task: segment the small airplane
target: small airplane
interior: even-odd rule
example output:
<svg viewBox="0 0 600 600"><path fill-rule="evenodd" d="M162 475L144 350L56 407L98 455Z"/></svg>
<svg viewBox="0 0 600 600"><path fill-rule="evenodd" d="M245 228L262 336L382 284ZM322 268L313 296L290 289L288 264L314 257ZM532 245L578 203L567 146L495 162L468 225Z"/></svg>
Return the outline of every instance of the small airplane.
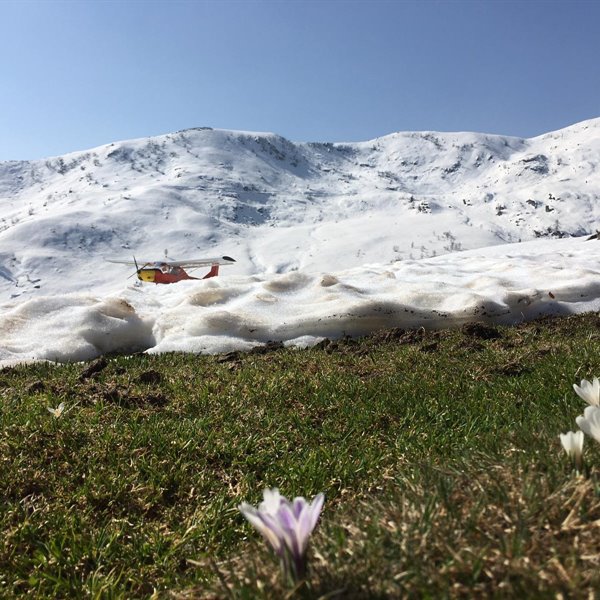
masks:
<svg viewBox="0 0 600 600"><path fill-rule="evenodd" d="M232 264L237 261L227 255L222 257L199 259L173 261L169 260L155 261L139 261L143 265L140 267L138 262L134 256L133 261L125 260L116 260L106 259L110 262L130 265L134 265L136 270L135 273L140 281L147 282L152 282L158 284L166 284L175 283L184 280L196 280L214 277L219 275L219 267ZM202 278L190 276L185 269L202 267L205 266L210 266L210 271Z"/></svg>

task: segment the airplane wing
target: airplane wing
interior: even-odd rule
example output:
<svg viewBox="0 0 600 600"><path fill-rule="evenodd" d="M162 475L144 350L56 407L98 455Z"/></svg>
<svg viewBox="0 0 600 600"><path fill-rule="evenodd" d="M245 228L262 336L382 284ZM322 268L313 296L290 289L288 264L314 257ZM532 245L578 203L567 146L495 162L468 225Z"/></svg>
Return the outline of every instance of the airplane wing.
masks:
<svg viewBox="0 0 600 600"><path fill-rule="evenodd" d="M155 264L164 264L177 267L196 267L218 265L224 266L232 264L237 261L228 256L219 257L173 261L165 260L132 260L104 259L108 262L137 266Z"/></svg>
<svg viewBox="0 0 600 600"><path fill-rule="evenodd" d="M236 261L232 258L228 256L224 256L220 257L198 259L194 259L175 261L165 261L168 265L172 266L187 267L195 267L219 265L221 266L233 264Z"/></svg>
<svg viewBox="0 0 600 600"><path fill-rule="evenodd" d="M157 261L139 260L127 260L111 259L105 258L104 260L108 262L136 266L151 264Z"/></svg>

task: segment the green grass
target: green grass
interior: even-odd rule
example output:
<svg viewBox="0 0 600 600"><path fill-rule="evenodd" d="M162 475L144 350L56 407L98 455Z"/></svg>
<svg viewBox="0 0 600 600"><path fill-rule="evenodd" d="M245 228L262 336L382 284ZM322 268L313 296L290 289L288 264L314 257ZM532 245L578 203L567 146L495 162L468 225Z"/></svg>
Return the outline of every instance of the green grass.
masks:
<svg viewBox="0 0 600 600"><path fill-rule="evenodd" d="M177 354L107 358L90 374L90 364L24 366L0 371L0 597L69 598L338 598L554 597L587 598L600 586L600 494L597 482L600 454L593 441L585 440L590 477L575 477L557 435L573 428L584 407L571 384L600 375L600 316L592 314L505 328L426 332L389 332L358 340L341 340L303 351L287 349L212 357ZM308 581L294 591L283 587L275 559L236 508L242 500L257 504L265 487L278 487L285 496L326 494L325 507L311 543ZM62 402L67 406L59 419L46 410Z"/></svg>

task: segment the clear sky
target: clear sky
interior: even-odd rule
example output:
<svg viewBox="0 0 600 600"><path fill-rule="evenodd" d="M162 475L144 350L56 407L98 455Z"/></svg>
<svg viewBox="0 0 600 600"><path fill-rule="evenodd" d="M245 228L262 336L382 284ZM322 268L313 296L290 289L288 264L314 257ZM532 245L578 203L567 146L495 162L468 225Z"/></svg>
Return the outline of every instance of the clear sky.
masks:
<svg viewBox="0 0 600 600"><path fill-rule="evenodd" d="M294 141L363 141L400 130L472 131L531 137L600 115L600 1L596 0L404 0L167 0L70 0L0 0L0 160L41 158L89 148L114 141L160 134L196 126L278 133Z"/></svg>

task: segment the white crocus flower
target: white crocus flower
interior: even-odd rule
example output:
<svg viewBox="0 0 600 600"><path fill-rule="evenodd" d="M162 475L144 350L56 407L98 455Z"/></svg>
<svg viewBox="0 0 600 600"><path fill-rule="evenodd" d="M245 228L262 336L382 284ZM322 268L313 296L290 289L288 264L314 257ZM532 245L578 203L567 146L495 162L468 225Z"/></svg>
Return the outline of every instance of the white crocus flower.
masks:
<svg viewBox="0 0 600 600"><path fill-rule="evenodd" d="M574 461L577 471L581 471L583 464L583 455L584 433L582 430L575 432L570 431L565 434L560 434L560 442L570 458Z"/></svg>
<svg viewBox="0 0 600 600"><path fill-rule="evenodd" d="M64 410L65 406L64 402L61 402L57 408L47 407L47 410L56 418L60 418Z"/></svg>
<svg viewBox="0 0 600 600"><path fill-rule="evenodd" d="M587 406L584 411L584 415L576 417L576 423L583 432L597 441L600 442L600 407L596 406Z"/></svg>
<svg viewBox="0 0 600 600"><path fill-rule="evenodd" d="M279 556L285 574L295 582L304 578L306 571L306 552L310 535L317 523L324 501L324 496L321 492L309 503L302 497L296 497L292 502L280 495L278 489L264 490L263 495L264 499L257 508L245 502L239 505L239 509L246 518L261 534Z"/></svg>
<svg viewBox="0 0 600 600"><path fill-rule="evenodd" d="M591 383L588 380L582 379L580 386L573 384L573 387L576 393L591 406L600 406L600 382L596 376Z"/></svg>

